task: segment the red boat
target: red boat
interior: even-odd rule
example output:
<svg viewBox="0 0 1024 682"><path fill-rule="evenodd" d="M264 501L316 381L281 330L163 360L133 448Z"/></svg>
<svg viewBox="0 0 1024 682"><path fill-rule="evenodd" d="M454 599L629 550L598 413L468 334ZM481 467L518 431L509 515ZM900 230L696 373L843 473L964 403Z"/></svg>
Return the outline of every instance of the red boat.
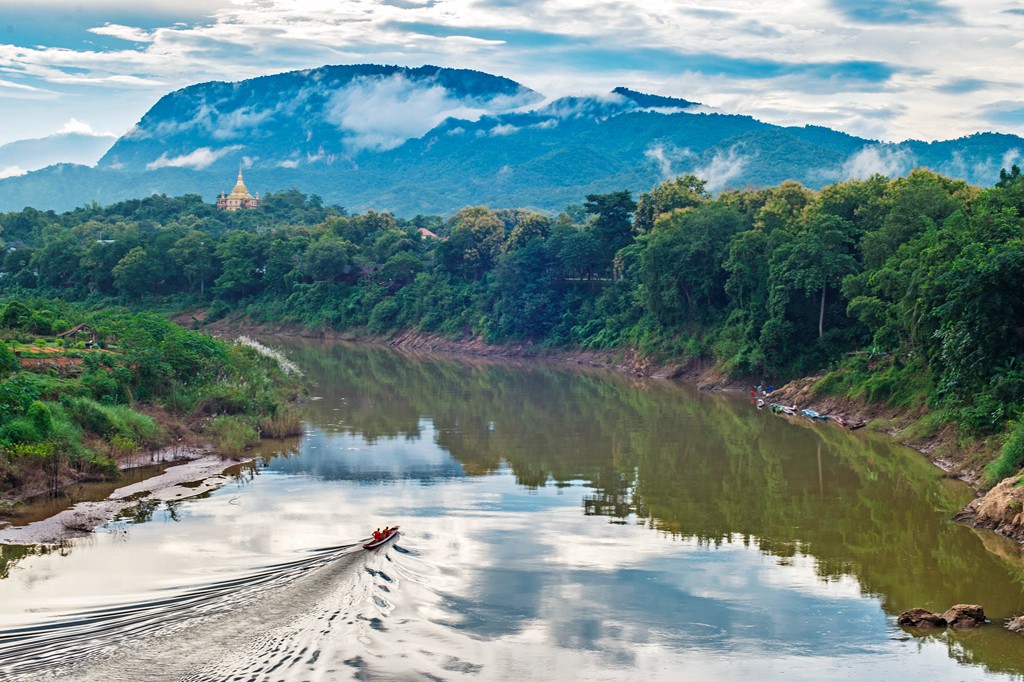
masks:
<svg viewBox="0 0 1024 682"><path fill-rule="evenodd" d="M387 529L380 539L375 539L363 545L363 548L369 550L377 548L385 544L398 535L399 526L394 526Z"/></svg>

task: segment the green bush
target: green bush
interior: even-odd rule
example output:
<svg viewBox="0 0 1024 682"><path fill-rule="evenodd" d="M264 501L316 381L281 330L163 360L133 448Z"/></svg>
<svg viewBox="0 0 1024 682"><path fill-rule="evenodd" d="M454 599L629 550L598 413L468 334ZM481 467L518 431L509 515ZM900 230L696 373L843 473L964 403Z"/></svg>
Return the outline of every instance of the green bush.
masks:
<svg viewBox="0 0 1024 682"><path fill-rule="evenodd" d="M84 430L100 437L107 437L115 433L116 426L109 412L105 407L93 400L85 397L63 396L61 402L71 420Z"/></svg>
<svg viewBox="0 0 1024 682"><path fill-rule="evenodd" d="M14 376L8 380L0 382L0 421L23 414L34 401L38 399L39 393L31 380L22 376Z"/></svg>
<svg viewBox="0 0 1024 682"><path fill-rule="evenodd" d="M246 421L236 417L222 416L214 419L208 429L209 434L214 438L216 451L226 456L237 457L241 455L259 442L259 433Z"/></svg>
<svg viewBox="0 0 1024 682"><path fill-rule="evenodd" d="M1017 421L1000 451L1000 457L986 468L986 479L989 484L994 484L1005 478L1016 475L1024 464L1024 421Z"/></svg>
<svg viewBox="0 0 1024 682"><path fill-rule="evenodd" d="M26 413L26 418L33 423L34 427L41 437L45 437L50 434L53 428L53 417L49 407L45 404L36 400L30 406Z"/></svg>
<svg viewBox="0 0 1024 682"><path fill-rule="evenodd" d="M42 440L42 435L38 430L34 421L26 416L21 416L8 421L0 428L0 441L11 444L26 444L37 443Z"/></svg>
<svg viewBox="0 0 1024 682"><path fill-rule="evenodd" d="M102 406L107 412L114 426L114 433L113 438L120 438L124 440L131 441L146 447L154 447L162 444L164 440L163 431L157 422L151 417L133 410L125 405L117 405L113 406Z"/></svg>

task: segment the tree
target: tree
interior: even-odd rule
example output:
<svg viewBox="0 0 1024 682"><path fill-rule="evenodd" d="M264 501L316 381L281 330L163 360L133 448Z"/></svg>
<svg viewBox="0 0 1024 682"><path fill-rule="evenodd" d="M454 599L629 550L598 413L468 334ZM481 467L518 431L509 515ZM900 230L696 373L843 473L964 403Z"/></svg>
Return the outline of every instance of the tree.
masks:
<svg viewBox="0 0 1024 682"><path fill-rule="evenodd" d="M485 207L480 206L463 208L448 220L447 226L450 232L449 239L441 243L437 248L438 259L443 269L467 279L479 280L491 268L504 240L504 224L495 213Z"/></svg>
<svg viewBox="0 0 1024 682"><path fill-rule="evenodd" d="M605 273L611 273L614 255L622 248L629 245L633 241L631 217L637 206L628 190L604 194L587 194L584 210L591 217L587 229L598 250L598 258Z"/></svg>
<svg viewBox="0 0 1024 682"><path fill-rule="evenodd" d="M637 203L633 228L641 235L652 230L658 217L674 210L695 207L710 199L710 195L706 190L707 181L699 178L692 174L686 174L671 181L667 181L657 186L649 193L643 193Z"/></svg>
<svg viewBox="0 0 1024 682"><path fill-rule="evenodd" d="M651 233L642 237L640 243L644 244L639 263L639 274L648 308L663 325L674 325L684 321L693 322L700 307L704 311L701 317L708 319L724 307L724 286L726 274L722 267L726 249L731 239L742 227L745 221L739 212L729 207L715 204L708 204L698 209L677 209L658 218Z"/></svg>
<svg viewBox="0 0 1024 682"><path fill-rule="evenodd" d="M307 248L302 261L301 270L309 279L315 282L324 281L333 282L345 277L353 276L356 271L356 261L359 249L352 242L329 235L325 235Z"/></svg>
<svg viewBox="0 0 1024 682"><path fill-rule="evenodd" d="M216 248L217 257L221 260L221 273L215 281L216 294L230 300L239 300L247 296L258 293L261 287L266 257L264 244L258 235L241 231L233 231Z"/></svg>
<svg viewBox="0 0 1024 682"><path fill-rule="evenodd" d="M777 287L797 290L812 299L820 291L818 323L818 339L824 337L824 323L828 289L838 289L843 277L856 271L856 262L851 253L853 241L849 234L850 225L836 216L819 216L807 229L782 244L773 253L771 259L771 273Z"/></svg>
<svg viewBox="0 0 1024 682"><path fill-rule="evenodd" d="M205 292L205 283L216 277L215 242L213 238L198 231L192 230L176 241L168 251L169 258L180 268L186 279L190 290L194 290L197 284L201 295Z"/></svg>
<svg viewBox="0 0 1024 682"><path fill-rule="evenodd" d="M117 264L112 271L114 285L124 298L135 299L140 298L148 292L152 292L156 284L155 279L157 268L155 261L142 246L136 246L129 251Z"/></svg>

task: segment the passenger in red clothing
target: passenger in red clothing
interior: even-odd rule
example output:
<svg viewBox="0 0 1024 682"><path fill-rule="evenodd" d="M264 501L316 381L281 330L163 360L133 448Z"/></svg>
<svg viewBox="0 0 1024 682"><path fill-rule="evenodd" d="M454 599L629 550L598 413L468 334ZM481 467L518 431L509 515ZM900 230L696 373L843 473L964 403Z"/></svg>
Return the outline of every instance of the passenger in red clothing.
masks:
<svg viewBox="0 0 1024 682"><path fill-rule="evenodd" d="M383 536L379 528L373 532L373 537L375 541L379 541Z"/></svg>

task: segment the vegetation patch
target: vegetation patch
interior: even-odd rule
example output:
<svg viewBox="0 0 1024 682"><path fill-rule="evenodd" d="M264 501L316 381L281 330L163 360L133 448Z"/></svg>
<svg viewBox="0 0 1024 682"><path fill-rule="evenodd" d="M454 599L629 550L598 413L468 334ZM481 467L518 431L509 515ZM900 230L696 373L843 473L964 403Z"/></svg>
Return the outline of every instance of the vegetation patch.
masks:
<svg viewBox="0 0 1024 682"><path fill-rule="evenodd" d="M216 415L209 433L227 454L239 454L260 438L255 425L266 419L269 430L284 433L295 429L295 418L287 405L300 391L296 379L285 373L280 358L266 357L250 347L237 346L185 329L150 313L132 313L109 307L93 311L86 305L31 299L9 301L0 316L14 326L0 330L0 496L25 497L58 489L74 480L117 477L121 463L131 463L139 453L152 451L190 437L184 423L200 424L206 415ZM50 331L60 332L65 320L85 319L62 337L33 338L30 348L19 344L25 326L37 318L42 304L53 318ZM69 367L56 360L70 358L77 360ZM85 332L89 341L74 339Z"/></svg>

